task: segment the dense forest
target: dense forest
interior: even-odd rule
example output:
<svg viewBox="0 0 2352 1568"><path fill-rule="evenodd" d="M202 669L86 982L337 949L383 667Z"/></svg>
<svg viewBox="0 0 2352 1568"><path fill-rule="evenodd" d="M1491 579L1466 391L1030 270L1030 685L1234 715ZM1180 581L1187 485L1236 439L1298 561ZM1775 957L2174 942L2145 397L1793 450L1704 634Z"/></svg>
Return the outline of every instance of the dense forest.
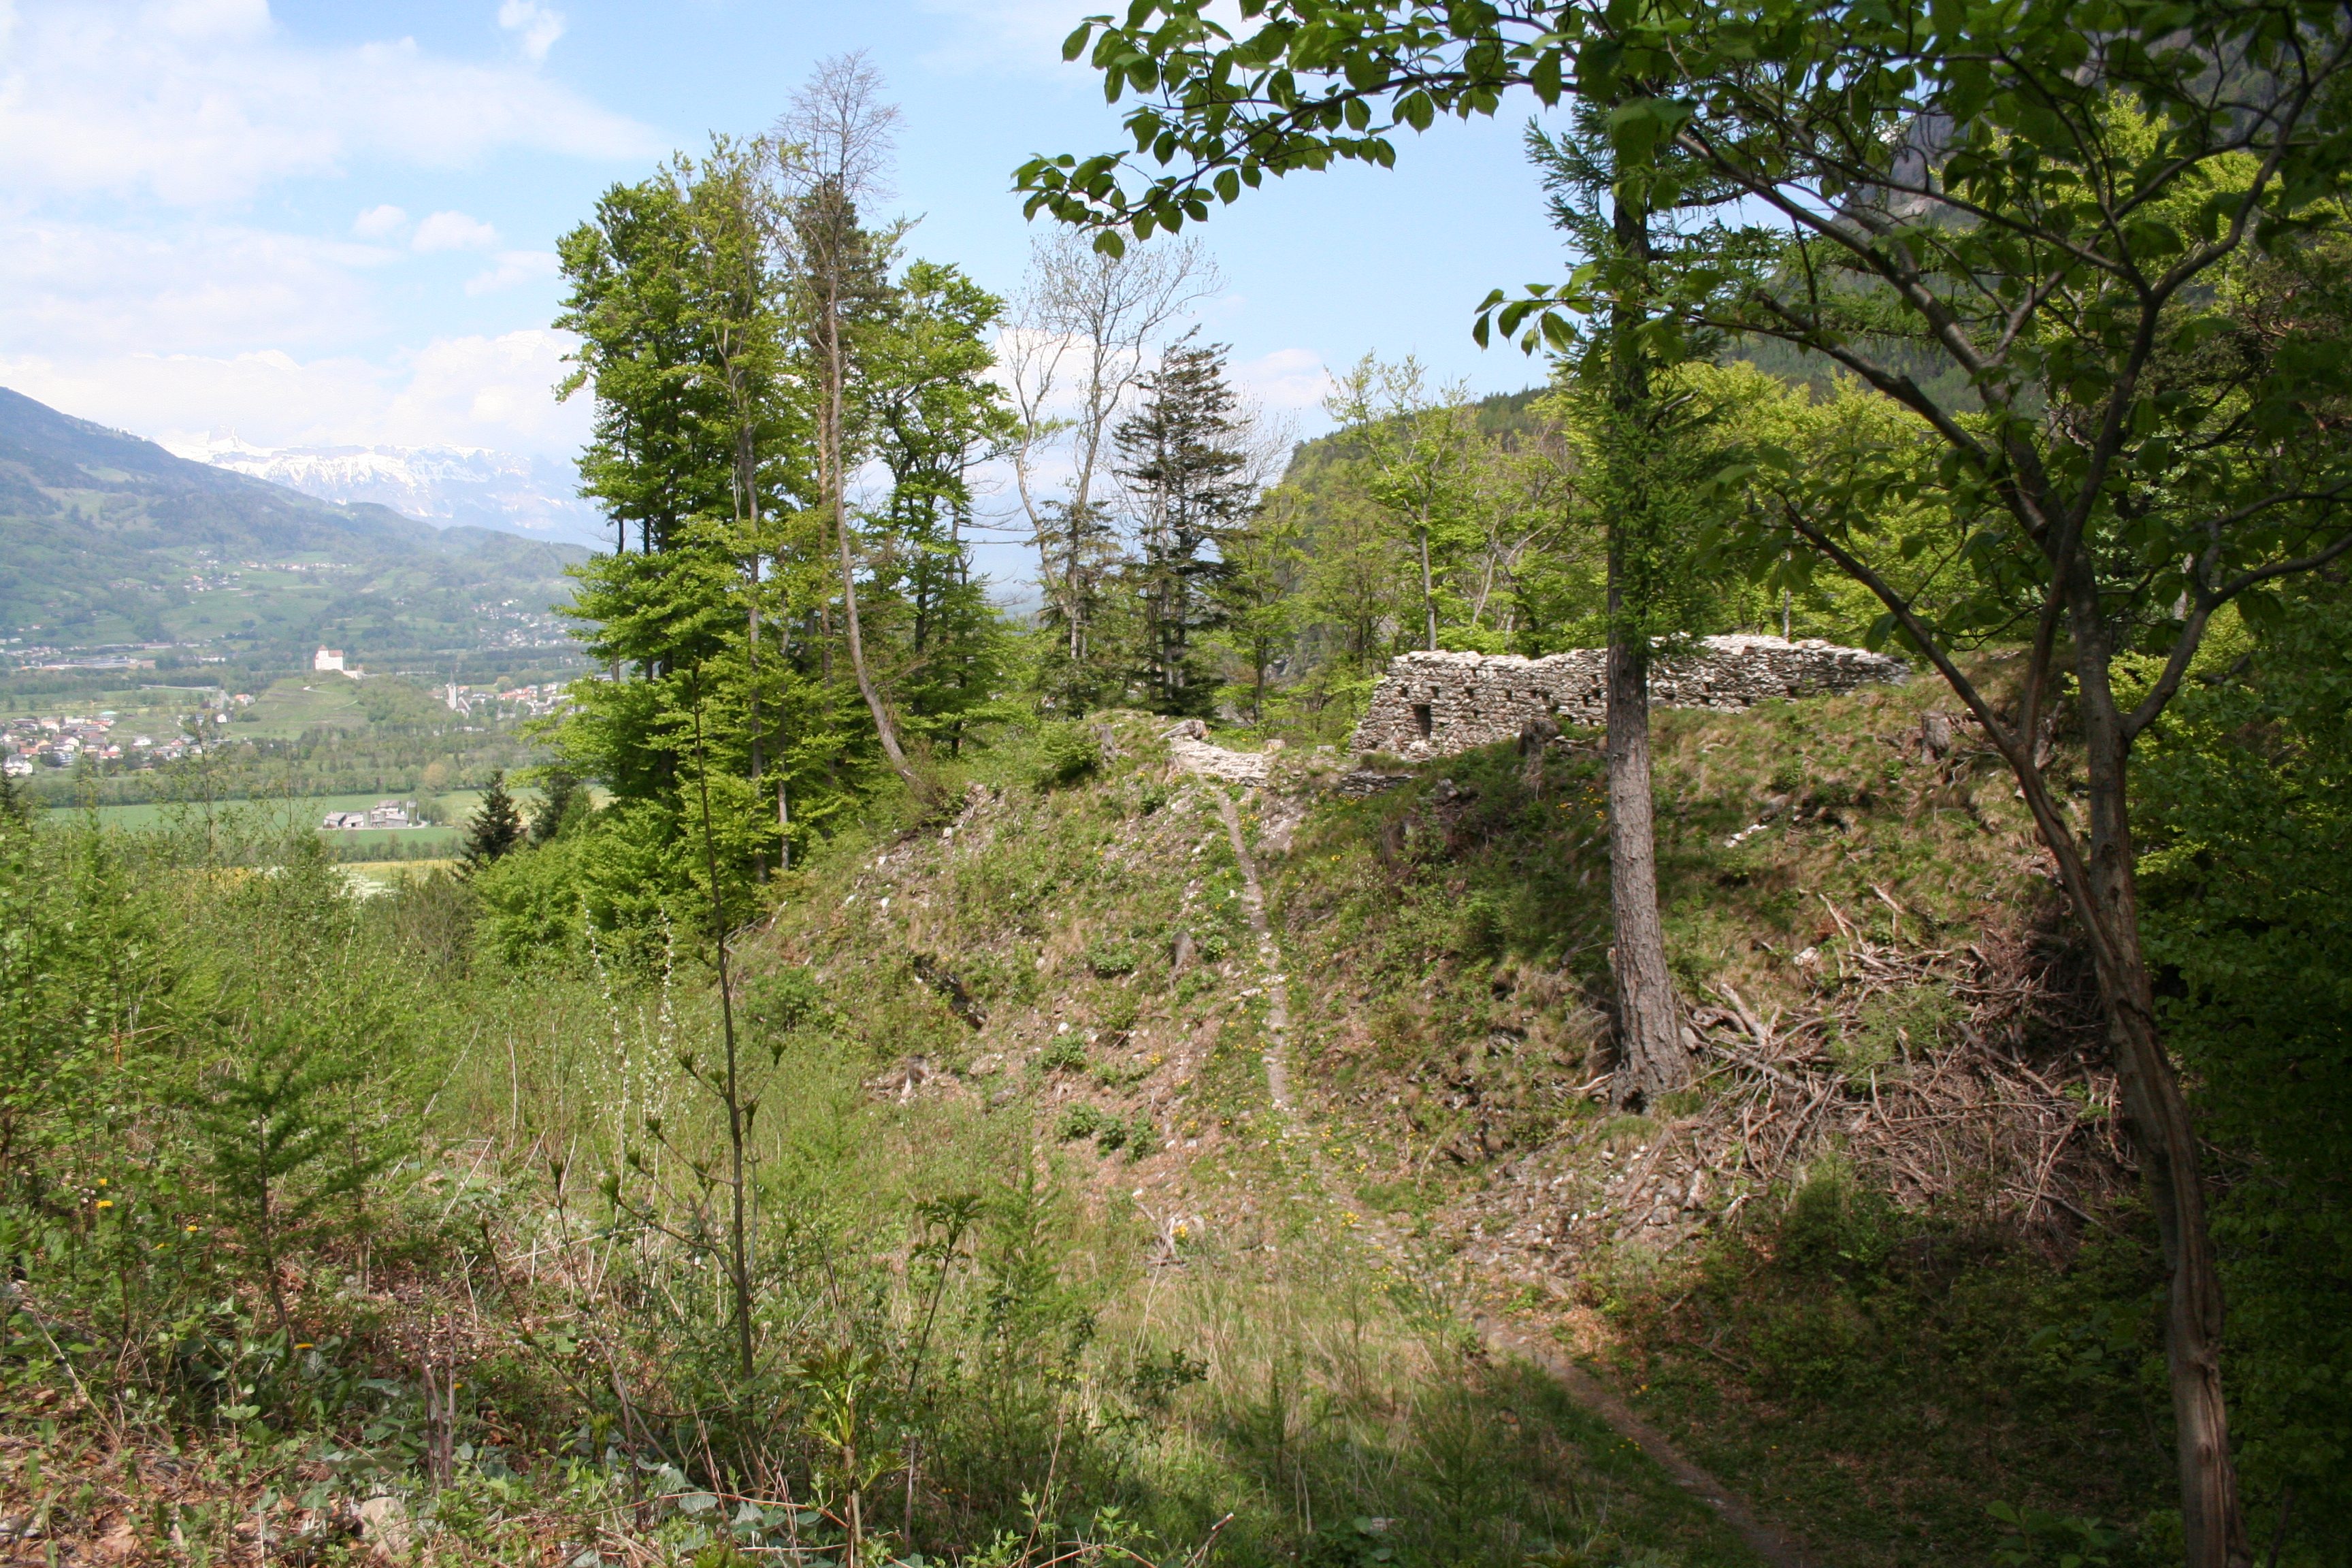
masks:
<svg viewBox="0 0 2352 1568"><path fill-rule="evenodd" d="M897 111L860 58L821 65L767 135L720 138L605 195L560 245L576 395L593 405L583 482L613 527L566 608L593 669L492 776L454 868L358 889L310 835L183 812L145 833L0 797L1 1550L32 1561L1143 1564L2334 1564L2352 1561L2352 1272L2344 893L2352 679L2347 18L2317 7L1574 5L1269 0L1232 23L1151 0L1068 41L1127 109L1133 154L1041 156L1016 175L1043 226L1019 290L1000 299L885 215ZM1216 273L1189 225L1338 159L1391 163L1399 138L1528 94L1559 111L1526 142L1567 247L1568 281L1488 300L1476 330L1538 354L1539 388L1487 401L1374 355L1333 377L1330 435L1304 445L1247 402L1194 316ZM1412 765L1343 745L1391 660L1412 650L1537 656L1605 647L1606 719ZM1907 682L1727 711L1653 708L1653 673L1727 631L1869 645L1904 657ZM1014 616L974 566L981 531L1012 528L1034 553L1036 611ZM384 688L386 743L438 750L444 721Z"/></svg>

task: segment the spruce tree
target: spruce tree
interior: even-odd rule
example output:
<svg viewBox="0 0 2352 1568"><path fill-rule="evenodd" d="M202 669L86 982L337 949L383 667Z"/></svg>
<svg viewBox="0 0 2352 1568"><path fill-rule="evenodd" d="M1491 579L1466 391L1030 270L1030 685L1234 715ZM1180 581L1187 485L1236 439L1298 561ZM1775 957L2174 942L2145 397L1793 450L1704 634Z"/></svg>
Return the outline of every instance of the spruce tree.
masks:
<svg viewBox="0 0 2352 1568"><path fill-rule="evenodd" d="M1229 571L1214 547L1247 513L1252 497L1237 398L1225 381L1225 345L1195 343L1188 337L1171 348L1158 371L1144 381L1144 405L1115 430L1120 474L1137 503L1139 557L1134 574L1143 618L1143 646L1139 651L1154 711L1199 716L1211 710L1217 685L1193 635L1220 623L1222 609L1212 589Z"/></svg>
<svg viewBox="0 0 2352 1568"><path fill-rule="evenodd" d="M576 809L585 805L585 798L579 775L559 763L541 770L541 796L533 808L530 821L530 834L532 843L546 843L558 836Z"/></svg>
<svg viewBox="0 0 2352 1568"><path fill-rule="evenodd" d="M268 1298L279 1331L291 1333L292 1315L284 1290L283 1268L334 1226L393 1156L349 1106L361 1076L349 1055L318 1031L318 1020L295 1013L261 1021L222 1065L205 1076L192 1110L191 1125L205 1155L219 1216L236 1237L251 1276Z"/></svg>
<svg viewBox="0 0 2352 1568"><path fill-rule="evenodd" d="M1112 591L1123 562L1111 512L1098 503L1055 500L1043 503L1051 582L1037 624L1051 635L1039 649L1036 679L1045 705L1063 719L1075 719L1105 703L1117 703L1123 679L1118 666L1119 619Z"/></svg>
<svg viewBox="0 0 2352 1568"><path fill-rule="evenodd" d="M506 787L502 771L494 773L480 805L468 825L467 838L462 856L466 870L476 870L505 856L522 843L524 824Z"/></svg>

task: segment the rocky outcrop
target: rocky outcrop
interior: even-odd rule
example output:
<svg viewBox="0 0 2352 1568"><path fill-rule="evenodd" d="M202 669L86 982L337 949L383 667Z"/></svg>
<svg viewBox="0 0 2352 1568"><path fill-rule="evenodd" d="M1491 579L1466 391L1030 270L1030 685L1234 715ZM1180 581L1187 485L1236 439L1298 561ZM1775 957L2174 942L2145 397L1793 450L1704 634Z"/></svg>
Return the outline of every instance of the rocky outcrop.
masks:
<svg viewBox="0 0 2352 1568"><path fill-rule="evenodd" d="M1601 726L1605 717L1605 650L1588 647L1536 658L1451 652L1412 652L1397 657L1377 687L1351 742L1357 752L1385 752L1414 761L1442 756L1517 738L1528 721L1547 718L1584 726ZM1738 635L1705 638L1693 654L1662 661L1651 670L1651 697L1654 705L1739 710L1769 699L1814 696L1907 679L1908 667L1896 658L1816 640L1791 642L1775 637Z"/></svg>

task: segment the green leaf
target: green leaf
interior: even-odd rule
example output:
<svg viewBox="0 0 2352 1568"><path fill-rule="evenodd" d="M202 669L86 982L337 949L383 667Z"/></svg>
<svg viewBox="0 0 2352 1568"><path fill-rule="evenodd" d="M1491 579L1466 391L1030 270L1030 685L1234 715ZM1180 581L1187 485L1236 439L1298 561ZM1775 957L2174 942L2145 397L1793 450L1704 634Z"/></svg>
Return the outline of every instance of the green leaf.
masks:
<svg viewBox="0 0 2352 1568"><path fill-rule="evenodd" d="M1556 105L1562 91L1562 72L1560 51L1551 48L1540 56L1529 75L1530 85L1539 100L1548 106Z"/></svg>

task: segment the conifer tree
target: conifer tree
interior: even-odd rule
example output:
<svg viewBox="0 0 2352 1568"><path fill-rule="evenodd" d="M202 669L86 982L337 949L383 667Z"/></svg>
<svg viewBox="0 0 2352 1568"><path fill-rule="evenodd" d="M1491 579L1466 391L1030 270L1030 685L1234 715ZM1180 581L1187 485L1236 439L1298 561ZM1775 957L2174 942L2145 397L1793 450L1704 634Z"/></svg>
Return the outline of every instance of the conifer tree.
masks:
<svg viewBox="0 0 2352 1568"><path fill-rule="evenodd" d="M576 808L585 806L586 797L579 776L559 762L541 771L541 796L533 808L530 821L530 837L532 843L545 843L559 836Z"/></svg>
<svg viewBox="0 0 2352 1568"><path fill-rule="evenodd" d="M1119 681L1110 657L1120 644L1112 587L1123 559L1111 512L1098 502L1067 498L1041 501L1039 532L1050 588L1038 621L1053 637L1040 653L1037 679L1044 705L1066 718L1076 718L1116 694Z"/></svg>
<svg viewBox="0 0 2352 1568"><path fill-rule="evenodd" d="M359 1075L349 1057L312 1032L308 1019L291 1015L263 1019L226 1062L208 1077L191 1120L207 1162L221 1217L237 1238L253 1278L262 1287L281 1331L293 1328L282 1279L284 1264L331 1221L334 1205L354 1199L389 1159L388 1151L373 1147L365 1126L343 1109Z"/></svg>
<svg viewBox="0 0 2352 1568"><path fill-rule="evenodd" d="M1553 198L1553 216L1584 256L1606 266L1610 287L1605 315L1590 329L1574 365L1595 445L1586 490L1606 545L1606 718L1615 977L1621 1059L1612 1096L1621 1107L1639 1110L1689 1081L1691 1066L1667 962L1658 896L1651 763L1650 671L1658 645L1693 631L1693 546L1702 523L1707 444L1705 411L1665 382L1673 364L1694 350L1656 306L1651 268L1656 228L1679 204L1707 200L1716 189L1703 179L1678 185L1626 169L1609 139L1601 110L1589 107L1570 134L1554 140L1537 132L1530 143Z"/></svg>
<svg viewBox="0 0 2352 1568"><path fill-rule="evenodd" d="M524 842L524 823L506 788L502 771L494 773L478 811L470 820L462 858L467 870L478 869L504 857Z"/></svg>
<svg viewBox="0 0 2352 1568"><path fill-rule="evenodd" d="M1225 380L1225 345L1196 343L1188 333L1143 383L1144 405L1117 427L1114 439L1135 510L1139 556L1130 575L1140 601L1142 642L1139 661L1153 710L1172 715L1202 715L1212 710L1216 684L1194 642L1194 633L1217 626L1223 609L1213 590L1230 573L1216 546L1246 516L1252 491L1237 400Z"/></svg>
<svg viewBox="0 0 2352 1568"><path fill-rule="evenodd" d="M1120 562L1112 513L1099 493L1111 463L1114 426L1171 325L1218 286L1216 270L1193 243L1176 240L1116 258L1089 250L1073 237L1049 234L1037 240L1023 297L1001 344L1017 429L1005 452L1038 554L1042 626L1053 632L1052 645L1041 650L1037 684L1045 705L1067 716L1080 715L1120 680L1108 666L1121 645L1112 580ZM1066 456L1069 471L1059 494L1048 496L1044 488L1049 452Z"/></svg>

